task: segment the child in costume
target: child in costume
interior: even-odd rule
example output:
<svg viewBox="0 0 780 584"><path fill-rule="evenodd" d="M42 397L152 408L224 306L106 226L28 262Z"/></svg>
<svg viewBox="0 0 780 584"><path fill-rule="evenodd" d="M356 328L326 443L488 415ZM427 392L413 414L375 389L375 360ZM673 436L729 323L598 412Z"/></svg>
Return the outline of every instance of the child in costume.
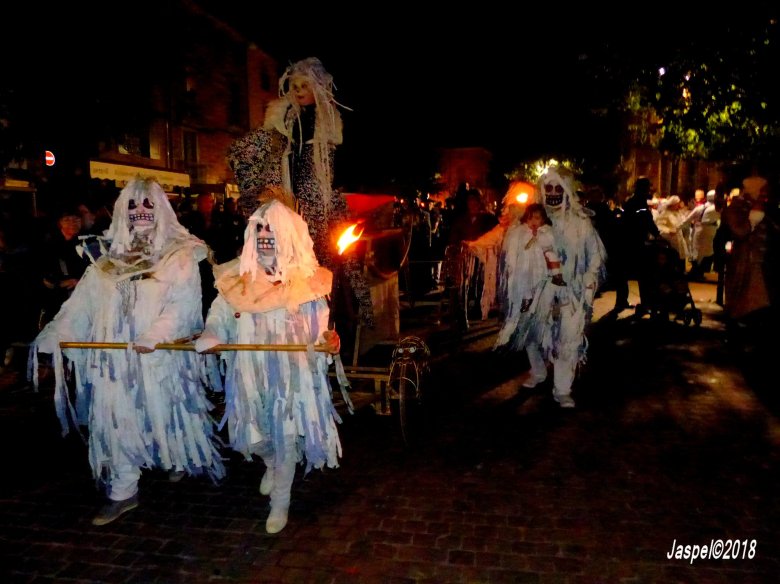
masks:
<svg viewBox="0 0 780 584"><path fill-rule="evenodd" d="M514 350L523 349L527 342L539 343L555 304L564 304L568 301L565 291L566 284L561 274L561 263L556 250L551 224L543 205L535 203L528 206L520 219L508 227L502 246L503 271L502 276L502 288L506 299L507 313L496 342L496 347L507 346ZM523 385L530 388L536 384L532 378Z"/></svg>

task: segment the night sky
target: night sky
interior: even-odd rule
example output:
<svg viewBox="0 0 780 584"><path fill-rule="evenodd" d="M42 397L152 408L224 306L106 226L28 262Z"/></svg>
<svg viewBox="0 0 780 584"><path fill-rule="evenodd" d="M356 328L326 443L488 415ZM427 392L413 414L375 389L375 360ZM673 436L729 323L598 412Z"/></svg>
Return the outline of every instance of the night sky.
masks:
<svg viewBox="0 0 780 584"><path fill-rule="evenodd" d="M740 22L739 14L716 11L712 3L683 3L664 0L644 4L630 3L618 11L611 5L588 4L471 2L468 11L458 11L453 3L361 3L348 9L335 7L333 1L313 4L228 0L197 0L199 4L247 36L278 60L280 67L308 56L318 56L335 79L337 99L354 111L344 111L345 143L339 150L339 163L349 187L364 188L412 181L425 174L437 147L483 146L493 151L496 171L502 172L515 163L532 157L569 152L582 156L614 155L616 137L590 114L593 106L608 104L613 98L594 74L593 62L606 56L648 64L656 64L671 47L682 46L704 36L724 34L726 24ZM144 60L162 46L155 38L164 27L150 26L145 11L149 0L112 4L91 9L53 3L16 8L20 13L9 18L20 26L6 26L2 42L8 65L29 71L32 58L35 81L45 93L76 101L80 90L111 70L112 53L138 54L125 80L105 79L120 88L142 72ZM767 3L751 1L740 3L740 10Z"/></svg>

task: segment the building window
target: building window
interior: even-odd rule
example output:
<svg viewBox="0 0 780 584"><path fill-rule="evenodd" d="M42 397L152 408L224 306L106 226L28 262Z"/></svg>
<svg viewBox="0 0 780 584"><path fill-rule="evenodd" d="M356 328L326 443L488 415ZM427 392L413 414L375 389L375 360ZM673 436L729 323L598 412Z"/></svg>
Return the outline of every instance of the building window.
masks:
<svg viewBox="0 0 780 584"><path fill-rule="evenodd" d="M182 130L183 144L183 155L184 161L187 166L198 164L198 137L196 132L189 130Z"/></svg>
<svg viewBox="0 0 780 584"><path fill-rule="evenodd" d="M121 135L117 141L118 153L150 158L149 130L145 131L131 132L127 132Z"/></svg>

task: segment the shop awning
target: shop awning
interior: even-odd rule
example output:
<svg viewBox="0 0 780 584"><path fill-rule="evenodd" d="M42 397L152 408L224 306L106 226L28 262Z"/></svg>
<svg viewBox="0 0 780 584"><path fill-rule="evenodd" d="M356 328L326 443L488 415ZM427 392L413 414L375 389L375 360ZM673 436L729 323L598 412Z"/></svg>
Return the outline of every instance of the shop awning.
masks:
<svg viewBox="0 0 780 584"><path fill-rule="evenodd" d="M124 165L100 161L90 161L90 178L104 179L127 182L137 177L146 178L154 178L158 182L165 187L190 187L190 177L188 174L169 171L161 169L153 169L128 165Z"/></svg>

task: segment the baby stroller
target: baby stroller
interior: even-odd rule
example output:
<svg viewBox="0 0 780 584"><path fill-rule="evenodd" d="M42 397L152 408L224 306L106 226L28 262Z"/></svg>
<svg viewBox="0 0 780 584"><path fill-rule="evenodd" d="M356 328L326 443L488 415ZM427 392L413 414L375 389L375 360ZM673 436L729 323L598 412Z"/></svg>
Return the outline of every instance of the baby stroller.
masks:
<svg viewBox="0 0 780 584"><path fill-rule="evenodd" d="M638 319L648 314L652 319L667 321L671 318L674 322L681 322L686 326L700 326L702 319L702 312L696 307L686 278L684 262L676 251L665 240L657 240L648 244L643 264L642 275L639 280L640 302L635 309L635 314Z"/></svg>

